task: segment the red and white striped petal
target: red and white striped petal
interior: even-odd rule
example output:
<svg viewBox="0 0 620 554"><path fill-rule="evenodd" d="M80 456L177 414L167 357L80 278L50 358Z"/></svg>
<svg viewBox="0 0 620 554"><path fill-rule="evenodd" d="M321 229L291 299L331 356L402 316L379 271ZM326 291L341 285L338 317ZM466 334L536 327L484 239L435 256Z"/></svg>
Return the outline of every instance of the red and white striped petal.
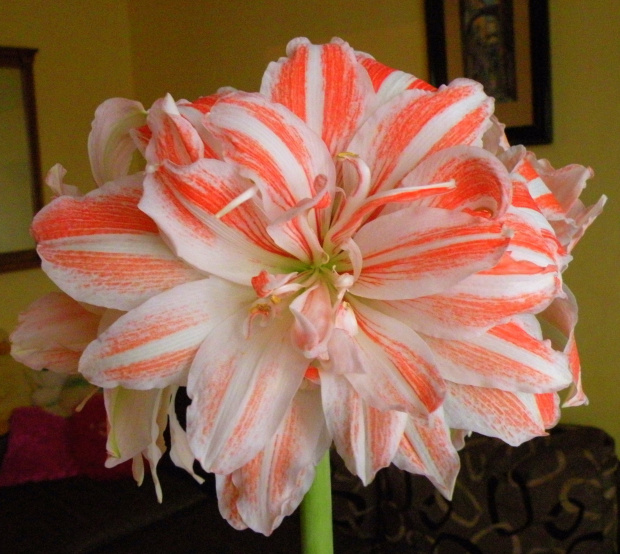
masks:
<svg viewBox="0 0 620 554"><path fill-rule="evenodd" d="M330 154L322 140L301 120L281 104L273 103L260 94L230 93L214 105L205 121L206 127L222 144L224 160L239 164L241 174L255 182L261 191L264 208L270 220L275 219L285 211L296 206L302 200L316 196L315 184L319 176L324 176L329 189L328 194L332 197L335 173Z"/></svg>
<svg viewBox="0 0 620 554"><path fill-rule="evenodd" d="M402 71L391 68L379 62L369 55L361 52L356 52L357 60L367 71L377 95L376 101L377 105L382 105L395 96L406 90L412 90L417 89L435 92L436 88L423 80Z"/></svg>
<svg viewBox="0 0 620 554"><path fill-rule="evenodd" d="M273 313L261 321L252 321L253 312L249 306L236 312L211 331L202 345L191 368L188 383L188 394L193 399L187 413L188 435L193 453L206 471L227 474L245 465L267 445L285 417L291 402L303 380L308 361L290 342L290 329L293 323L291 314L283 307L279 314ZM265 312L260 310L255 317L262 318ZM219 299L226 303L226 296L220 294Z"/></svg>
<svg viewBox="0 0 620 554"><path fill-rule="evenodd" d="M577 321L577 305L576 300L569 288L565 285L563 291L565 296L556 298L545 311L540 314L540 318L554 330L549 336L555 348L564 352L568 359L573 382L570 392L564 403L565 407L584 405L589 403L583 389L581 377L581 366L574 331Z"/></svg>
<svg viewBox="0 0 620 554"><path fill-rule="evenodd" d="M364 262L360 277L349 291L353 294L368 298L390 300L415 298L437 293L447 289L472 274L493 267L499 260L508 246L510 239L501 222L472 216L465 213L431 208L411 207L376 219L363 226L353 238L362 253Z"/></svg>
<svg viewBox="0 0 620 554"><path fill-rule="evenodd" d="M147 113L142 104L136 101L120 98L113 98L105 101L97 108L88 141L88 149L92 173L98 186L127 175L136 146L131 135L130 131L143 125L146 120Z"/></svg>
<svg viewBox="0 0 620 554"><path fill-rule="evenodd" d="M118 319L86 349L80 361L80 372L91 382L103 387L123 386L129 388L146 389L184 383L190 366L201 344L209 332L232 314L248 305L253 295L251 289L228 283L212 276L204 280L182 284L151 299Z"/></svg>
<svg viewBox="0 0 620 554"><path fill-rule="evenodd" d="M38 245L38 252L42 259L42 268L61 289L78 301L115 309L127 311L151 297L180 283L203 278L202 274L178 259L164 243L153 220L139 210L137 205L142 194L141 176L133 176L120 181L110 182L82 197L63 196L56 199L38 213L33 222L32 230Z"/></svg>
<svg viewBox="0 0 620 554"><path fill-rule="evenodd" d="M168 94L163 98L156 100L148 114L147 123L152 134L145 153L147 162L154 165L161 163L165 160L181 165L191 164L204 156L204 146L201 138L191 122L182 116L172 97Z"/></svg>
<svg viewBox="0 0 620 554"><path fill-rule="evenodd" d="M320 374L321 391L325 416L330 434L333 438L337 450L350 472L358 476L366 487L373 479L377 471L390 465L399 446L408 417L406 413L392 410L381 411L371 406L361 398L344 376L323 370Z"/></svg>
<svg viewBox="0 0 620 554"><path fill-rule="evenodd" d="M398 450L394 457L393 464L399 468L410 473L425 475L442 494L446 499L451 499L460 466L460 459L452 441L450 430L446 422L441 408L429 416L427 422L413 418L409 418Z"/></svg>
<svg viewBox="0 0 620 554"><path fill-rule="evenodd" d="M543 393L554 392L566 388L571 382L571 375L566 356L552 348L550 342L541 340L526 329L516 318L510 322L493 328L481 335L464 340L448 340L422 336L432 350L442 377L456 383L499 389L516 392ZM530 316L528 323L539 327L534 316Z"/></svg>
<svg viewBox="0 0 620 554"><path fill-rule="evenodd" d="M39 370L46 369L60 373L77 373L79 359L87 345L96 338L100 316L88 311L69 296L59 292L52 292L38 299L19 315L17 327L11 335L11 354L16 360L33 369Z"/></svg>
<svg viewBox="0 0 620 554"><path fill-rule="evenodd" d="M368 75L357 63L354 52L350 46L340 39L334 39L330 44L312 45L306 38L298 38L290 42L287 47L287 57L269 65L264 75L260 92L265 95L272 101L282 104L301 119L322 138L333 157L344 149L365 116L369 104L374 98L374 91Z"/></svg>
<svg viewBox="0 0 620 554"><path fill-rule="evenodd" d="M379 108L357 132L347 149L363 158L371 168L373 186L371 193L392 188L425 157L442 149L457 145L481 146L482 137L489 124L489 118L493 110L493 101L485 95L481 85L473 81L459 79L433 93L417 90L405 91Z"/></svg>
<svg viewBox="0 0 620 554"><path fill-rule="evenodd" d="M179 100L176 104L180 114L191 123L202 140L204 149L203 157L221 159L221 146L217 140L205 127L205 118L215 104L224 96L233 91L222 89L216 93L208 96L201 97L191 102L184 100Z"/></svg>
<svg viewBox="0 0 620 554"><path fill-rule="evenodd" d="M478 335L489 328L506 322L514 316L524 313L540 313L561 291L561 281L556 272L542 270L528 263L511 260L508 264L501 262L490 270L469 276L441 293L403 301L388 301L389 313L416 330L435 337L446 339L464 339Z"/></svg>
<svg viewBox="0 0 620 554"><path fill-rule="evenodd" d="M265 447L247 464L228 475L216 475L216 483L220 512L237 528L246 526L268 536L280 525L282 519L295 511L313 482L316 465L328 449L330 440L321 411L321 400L318 386L297 391L279 428Z"/></svg>
<svg viewBox="0 0 620 554"><path fill-rule="evenodd" d="M537 436L546 435L545 424L540 412L535 394L509 392L496 389L457 384L446 381L447 391L444 403L447 424L450 428L464 429L500 439L512 446L516 446Z"/></svg>
<svg viewBox="0 0 620 554"><path fill-rule="evenodd" d="M352 298L348 298L355 315L358 331L354 336L345 331L334 332L329 344L330 370L345 375L358 393L366 402L380 410L400 410L415 416L425 416L436 409L441 403L444 392L443 382L435 366L430 350L417 334L397 320L382 314Z"/></svg>
<svg viewBox="0 0 620 554"><path fill-rule="evenodd" d="M429 156L402 180L401 187L411 187L453 181L456 187L446 193L422 199L418 204L451 210L460 210L496 218L502 216L508 208L511 200L512 184L505 166L494 156L480 148L468 146L456 146L444 149Z"/></svg>
<svg viewBox="0 0 620 554"><path fill-rule="evenodd" d="M265 217L251 200L218 219L216 213L245 191L247 183L238 177L233 167L221 161L203 159L191 165L182 167L163 163L156 172L145 176L144 193L139 205L140 209L154 220L176 254L190 264L202 270L242 284L250 284L250 279L264 269L278 270L291 262L287 254L277 247L265 230Z"/></svg>
<svg viewBox="0 0 620 554"><path fill-rule="evenodd" d="M554 427L559 422L561 414L560 405L560 399L558 393L550 393L535 394L536 401L543 423L545 430Z"/></svg>

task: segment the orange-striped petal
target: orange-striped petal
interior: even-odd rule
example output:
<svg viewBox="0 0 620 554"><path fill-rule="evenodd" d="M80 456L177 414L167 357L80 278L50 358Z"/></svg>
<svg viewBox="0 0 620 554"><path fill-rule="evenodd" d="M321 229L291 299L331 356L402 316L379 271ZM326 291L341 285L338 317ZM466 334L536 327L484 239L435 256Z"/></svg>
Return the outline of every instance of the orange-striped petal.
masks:
<svg viewBox="0 0 620 554"><path fill-rule="evenodd" d="M336 38L330 44L312 45L307 39L299 38L290 42L287 48L287 57L269 65L263 77L261 92L273 101L284 105L301 119L322 138L331 154L335 155L344 150L359 125L365 116L369 103L373 100L374 92L368 75L357 63L354 52L348 44Z"/></svg>
<svg viewBox="0 0 620 554"><path fill-rule="evenodd" d="M268 536L279 526L283 518L295 511L313 482L316 465L327 450L330 441L321 412L321 399L318 387L298 390L280 426L268 443L252 460L230 474L215 476L221 514L236 528L249 528Z"/></svg>
<svg viewBox="0 0 620 554"><path fill-rule="evenodd" d="M36 215L32 227L44 271L64 291L78 301L120 310L129 310L151 297L178 284L202 278L202 274L178 259L164 243L154 222L136 207L142 194L141 175L106 184L83 197L62 196L56 199Z"/></svg>
<svg viewBox="0 0 620 554"><path fill-rule="evenodd" d="M190 366L201 344L209 332L242 306L249 304L253 295L251 289L231 284L214 277L183 284L152 298L118 319L86 349L80 361L80 370L90 382L103 387L124 386L128 388L144 389L184 383Z"/></svg>
<svg viewBox="0 0 620 554"><path fill-rule="evenodd" d="M322 371L320 379L323 407L328 428L337 450L350 472L359 477L364 485L368 485L374 478L376 472L390 464L399 446L408 417L404 412L391 410L381 411L369 405L354 389L345 377L328 371Z"/></svg>
<svg viewBox="0 0 620 554"><path fill-rule="evenodd" d="M423 159L434 152L456 145L468 145L481 146L481 140L493 108L493 101L484 94L481 85L472 81L459 79L433 93L416 90L404 91L378 109L357 132L347 149L363 158L371 169L373 186L371 193L392 188Z"/></svg>
<svg viewBox="0 0 620 554"><path fill-rule="evenodd" d="M511 240L500 222L476 217L463 213L431 208L411 207L376 219L363 226L353 238L358 245L364 261L360 277L349 291L353 294L369 298L389 300L415 298L443 291L476 272L492 268L500 259Z"/></svg>
<svg viewBox="0 0 620 554"><path fill-rule="evenodd" d="M193 399L187 413L188 435L193 452L204 469L216 473L230 473L248 463L267 445L280 425L303 379L309 361L290 344L290 331L293 317L285 311L272 318L262 310L255 315L249 304L245 307L234 313L212 330L204 341L191 368L188 384L188 394ZM265 319L254 321L252 315ZM227 302L226 296L219 295L223 302ZM282 304L270 308L276 311Z"/></svg>

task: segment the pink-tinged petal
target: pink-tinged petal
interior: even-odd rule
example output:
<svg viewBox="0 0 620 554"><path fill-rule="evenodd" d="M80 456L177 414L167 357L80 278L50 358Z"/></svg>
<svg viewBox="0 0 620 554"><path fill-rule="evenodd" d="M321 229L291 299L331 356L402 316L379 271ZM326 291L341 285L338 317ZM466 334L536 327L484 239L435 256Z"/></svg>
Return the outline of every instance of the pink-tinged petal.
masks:
<svg viewBox="0 0 620 554"><path fill-rule="evenodd" d="M493 110L493 101L485 95L480 84L464 79L459 79L433 93L417 90L405 91L383 105L372 115L358 131L347 149L363 158L372 169L373 192L392 188L424 158L436 151L460 144L465 145L481 146L481 139L489 123L489 117Z"/></svg>
<svg viewBox="0 0 620 554"><path fill-rule="evenodd" d="M496 389L454 384L447 381L447 392L444 403L447 424L452 428L474 431L487 436L499 438L512 446L516 446L537 436L542 436L546 435L544 422L539 409L535 394L509 392Z"/></svg>
<svg viewBox="0 0 620 554"><path fill-rule="evenodd" d="M563 405L568 407L588 404L588 400L583 390L581 376L581 365L574 332L578 317L578 313L576 299L568 287L564 286L564 296L556 298L540 316L541 320L551 328L550 339L556 349L563 351L569 361L569 365L572 375L573 384Z"/></svg>
<svg viewBox="0 0 620 554"><path fill-rule="evenodd" d="M188 434L193 453L206 471L226 474L244 466L262 450L272 438L282 421L303 379L309 361L289 342L292 317L283 306L255 306L250 310L248 304L213 329L203 343L190 370L187 392L192 400L187 412Z"/></svg>
<svg viewBox="0 0 620 554"><path fill-rule="evenodd" d="M447 340L424 336L425 340L432 350L441 373L444 378L456 383L499 389L516 392L544 393L557 391L566 388L571 382L571 376L566 355L553 349L548 341L541 340L522 325L518 319L493 328L481 335L464 340ZM534 316L530 316L529 324L534 324L539 328Z"/></svg>
<svg viewBox="0 0 620 554"><path fill-rule="evenodd" d="M379 62L369 55L365 53L357 52L357 60L366 70L372 82L373 87L377 94L377 105L381 105L402 92L406 90L411 90L418 89L428 91L435 91L436 88L423 80L402 71L391 68Z"/></svg>
<svg viewBox="0 0 620 554"><path fill-rule="evenodd" d="M451 191L422 200L419 204L451 210L460 210L496 218L502 216L509 207L512 194L512 184L505 166L494 156L480 148L468 146L456 146L439 151L428 157L403 179L401 186L410 187L451 181L455 181L455 186Z"/></svg>
<svg viewBox="0 0 620 554"><path fill-rule="evenodd" d="M239 177L231 166L220 161L203 159L189 166L179 166L163 163L156 172L145 176L144 193L139 205L140 209L154 220L176 254L190 264L202 270L239 283L249 284L251 278L264 269L275 269L290 266L290 258L275 245L265 228L265 217L251 200L246 202L220 218L215 215L232 200L245 191L247 183Z"/></svg>
<svg viewBox="0 0 620 554"><path fill-rule="evenodd" d="M196 161L204 156L204 147L202 139L190 121L183 117L171 96L167 96L156 101L149 111L147 122L152 134L151 138L145 152L146 161L151 164L158 164L166 160L176 164L183 165Z"/></svg>
<svg viewBox="0 0 620 554"><path fill-rule="evenodd" d="M416 298L443 291L476 272L492 268L499 260L511 241L501 222L434 208L414 208L405 209L376 219L363 226L353 238L358 245L363 257L364 264L359 278L349 291L353 294L369 298L389 300Z"/></svg>
<svg viewBox="0 0 620 554"><path fill-rule="evenodd" d="M414 329L435 337L447 339L462 339L477 335L491 327L504 323L514 316L524 313L537 313L544 309L561 291L561 281L555 272L542 270L533 264L511 260L509 263L499 263L491 270L475 274L468 277L441 293L407 300L389 302L390 313Z"/></svg>
<svg viewBox="0 0 620 554"><path fill-rule="evenodd" d="M421 338L413 331L398 321L379 312L352 298L348 298L355 314L358 331L354 336L347 331L334 332L330 341L329 350L331 360L330 371L345 374L357 392L366 402L380 410L400 410L415 416L425 416L436 409L441 404L444 392L444 384L434 364L431 352Z"/></svg>
<svg viewBox="0 0 620 554"><path fill-rule="evenodd" d="M365 486L371 482L379 469L386 467L391 463L400 443L408 417L406 413L392 410L381 411L371 406L359 396L345 377L328 371L322 371L320 378L324 412L330 434L333 438L337 450L349 471L359 477Z"/></svg>
<svg viewBox="0 0 620 554"><path fill-rule="evenodd" d="M18 361L29 367L37 370L46 369L61 373L77 373L79 357L88 344L96 338L100 316L87 311L77 302L63 293L54 292L46 295L33 302L18 318L18 325L11 335L11 355Z"/></svg>
<svg viewBox="0 0 620 554"><path fill-rule="evenodd" d="M302 120L322 138L332 156L342 151L348 143L365 115L369 102L374 98L374 92L368 75L357 63L354 52L349 45L336 38L330 44L312 45L306 38L298 38L290 42L287 47L287 57L269 65L264 75L260 92L273 101L284 105Z"/></svg>
<svg viewBox="0 0 620 554"><path fill-rule="evenodd" d="M136 176L117 182L110 182L82 197L63 196L56 199L38 213L33 222L32 231L38 243L38 252L42 259L42 268L61 289L78 301L120 310L129 310L151 297L178 284L203 277L200 273L177 258L160 237L158 229L152 219L138 209L137 205L142 194L141 177Z"/></svg>
<svg viewBox="0 0 620 554"><path fill-rule="evenodd" d="M232 527L239 528L241 523L257 532L269 536L280 524L284 517L291 514L298 507L313 481L315 473L315 467L327 450L330 441L321 412L321 397L317 386L297 392L289 409L276 433L261 452L249 462L231 474L216 477L220 512L231 521Z"/></svg>
<svg viewBox="0 0 620 554"><path fill-rule="evenodd" d="M293 342L307 359L319 358L324 360L327 356L327 345L333 325L333 309L329 289L325 283L320 282L296 297L290 305L290 310L295 319L291 336Z"/></svg>
<svg viewBox="0 0 620 554"><path fill-rule="evenodd" d="M242 175L254 181L261 191L265 210L269 219L274 219L287 210L294 207L302 200L314 197L317 192L313 186L320 175L325 175L328 186L332 188L335 179L333 163L330 154L322 140L297 117L281 104L273 103L260 94L231 93L220 100L212 109L206 119L206 127L222 144L224 160L239 164Z"/></svg>
<svg viewBox="0 0 620 554"><path fill-rule="evenodd" d="M136 146L130 133L132 129L142 126L146 120L147 113L141 103L123 98L112 98L104 102L97 108L88 141L88 149L92 172L96 183L100 186L107 182L127 175Z"/></svg>
<svg viewBox="0 0 620 554"><path fill-rule="evenodd" d="M60 196L65 195L77 197L82 195L79 188L75 186L66 184L64 178L67 172L65 168L60 164L56 164L47 172L45 179L45 184L54 192L55 196Z"/></svg>
<svg viewBox="0 0 620 554"><path fill-rule="evenodd" d="M103 387L124 386L128 388L145 389L183 383L189 368L200 345L207 334L223 320L250 302L253 295L252 289L231 284L214 277L207 279L183 284L152 298L120 318L103 333L86 349L80 361L80 370L90 382Z"/></svg>
<svg viewBox="0 0 620 554"><path fill-rule="evenodd" d="M447 499L451 499L460 466L460 459L453 443L450 431L443 415L443 410L439 409L429 416L428 422L409 418L398 450L394 458L394 464L401 469L410 473L425 475L433 484Z"/></svg>

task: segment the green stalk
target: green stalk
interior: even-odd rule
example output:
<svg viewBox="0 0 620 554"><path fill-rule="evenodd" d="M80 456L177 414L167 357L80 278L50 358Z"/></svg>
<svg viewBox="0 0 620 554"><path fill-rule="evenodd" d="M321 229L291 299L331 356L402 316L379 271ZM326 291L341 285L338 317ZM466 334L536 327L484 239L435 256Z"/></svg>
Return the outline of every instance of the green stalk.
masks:
<svg viewBox="0 0 620 554"><path fill-rule="evenodd" d="M329 449L316 468L315 480L303 500L301 508L301 527L302 549L303 554L333 554L332 504L331 497L331 485Z"/></svg>

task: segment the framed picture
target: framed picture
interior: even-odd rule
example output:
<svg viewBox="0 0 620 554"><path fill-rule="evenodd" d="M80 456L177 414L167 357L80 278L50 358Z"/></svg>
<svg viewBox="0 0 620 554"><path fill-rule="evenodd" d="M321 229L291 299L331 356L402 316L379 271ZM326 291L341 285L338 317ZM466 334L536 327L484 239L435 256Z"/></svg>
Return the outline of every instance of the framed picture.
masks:
<svg viewBox="0 0 620 554"><path fill-rule="evenodd" d="M495 112L501 122L505 123L508 138L512 144L547 144L552 142L552 112L548 0L425 0L425 10L430 81L435 86L445 84L458 77L467 77L483 83L486 93L496 99Z"/></svg>
<svg viewBox="0 0 620 554"><path fill-rule="evenodd" d="M2 197L0 204L0 273L40 266L40 262L35 249L35 240L30 236L29 229L33 216L42 206L42 194L33 74L33 64L36 50L27 48L0 47L0 189Z"/></svg>

